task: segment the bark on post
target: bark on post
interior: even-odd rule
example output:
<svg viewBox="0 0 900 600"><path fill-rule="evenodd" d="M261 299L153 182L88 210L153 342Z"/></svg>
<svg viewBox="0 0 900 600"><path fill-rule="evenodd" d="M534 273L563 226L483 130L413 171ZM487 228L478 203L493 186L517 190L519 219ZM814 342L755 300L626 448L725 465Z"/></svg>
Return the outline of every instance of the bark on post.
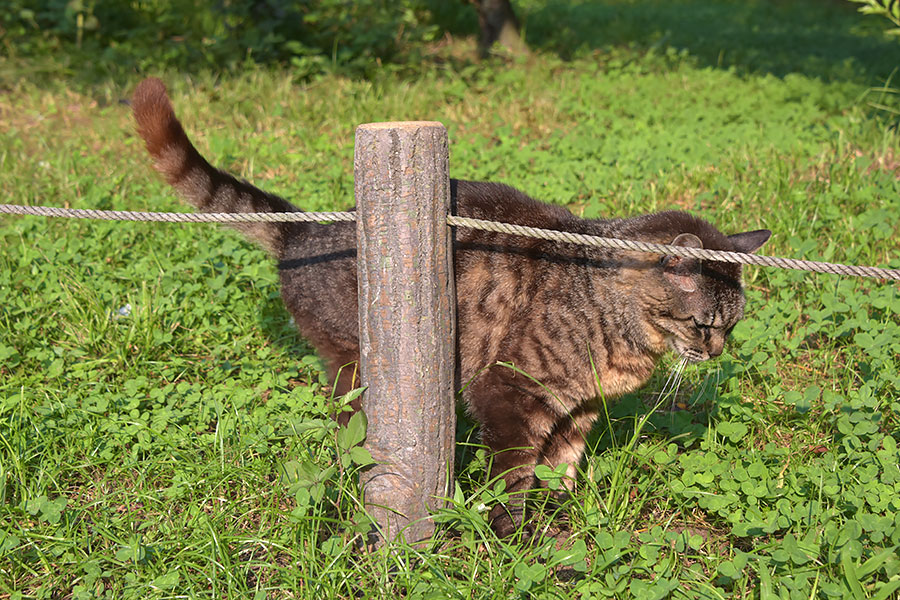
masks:
<svg viewBox="0 0 900 600"><path fill-rule="evenodd" d="M356 130L355 163L355 188L357 214L358 270L361 380L367 388L361 403L368 419L366 446L378 464L363 474L366 506L388 540L401 536L410 543L429 539L434 529L427 510L439 507L439 498L451 496L455 430L454 382L455 366L455 302L450 229L446 223L450 202L447 130L438 122L365 123Z"/></svg>

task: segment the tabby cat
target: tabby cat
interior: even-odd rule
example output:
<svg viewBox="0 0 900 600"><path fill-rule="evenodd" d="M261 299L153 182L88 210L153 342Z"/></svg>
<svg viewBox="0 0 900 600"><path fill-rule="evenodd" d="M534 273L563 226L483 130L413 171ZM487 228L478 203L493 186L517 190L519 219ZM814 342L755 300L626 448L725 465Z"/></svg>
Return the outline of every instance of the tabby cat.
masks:
<svg viewBox="0 0 900 600"><path fill-rule="evenodd" d="M493 452L491 475L504 478L513 497L535 485L534 466L567 464L570 486L584 449L584 437L596 419L601 397L607 400L635 390L648 380L659 357L670 349L691 363L719 356L730 331L743 315L744 303L739 265L596 248L461 228L456 231L454 254L457 300L459 381L467 383L462 395L468 411L480 422L482 440ZM347 365L359 360L355 232L353 223L256 223L233 225L278 259L283 300L300 330L325 360L339 395L354 385ZM451 197L459 215L593 235L746 253L757 251L771 235L767 229L724 236L713 225L683 212L667 212L625 219L589 220L578 218L562 207L542 203L505 184L451 180ZM140 134L157 168L185 201L205 212L283 212L299 210L287 201L212 167L192 145L175 115L163 83L153 78L143 81L134 92L133 109ZM496 533L505 537L522 524L523 501L493 507L490 518ZM515 370L498 362L515 364Z"/></svg>

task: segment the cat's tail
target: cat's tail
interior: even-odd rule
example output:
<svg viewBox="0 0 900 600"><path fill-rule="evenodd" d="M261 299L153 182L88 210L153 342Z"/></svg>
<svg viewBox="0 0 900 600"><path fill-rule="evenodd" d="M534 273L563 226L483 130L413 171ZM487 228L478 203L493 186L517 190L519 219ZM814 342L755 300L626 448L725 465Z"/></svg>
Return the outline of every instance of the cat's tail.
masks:
<svg viewBox="0 0 900 600"><path fill-rule="evenodd" d="M183 199L202 212L291 212L299 210L282 198L265 192L210 165L193 146L176 116L164 85L158 78L147 78L139 84L133 95L132 106L139 134L144 140L156 168L176 190ZM278 258L284 250L286 223L240 223L233 226L258 243Z"/></svg>

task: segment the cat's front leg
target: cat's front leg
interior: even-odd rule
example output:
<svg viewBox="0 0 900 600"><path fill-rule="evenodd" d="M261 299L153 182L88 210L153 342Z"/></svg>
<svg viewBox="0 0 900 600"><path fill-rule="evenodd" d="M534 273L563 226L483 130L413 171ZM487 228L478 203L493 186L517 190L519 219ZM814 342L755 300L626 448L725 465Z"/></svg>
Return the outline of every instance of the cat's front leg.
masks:
<svg viewBox="0 0 900 600"><path fill-rule="evenodd" d="M568 511L563 508L574 496L578 466L583 456L587 437L597 417L597 411L595 407L584 405L577 407L570 413L560 418L545 441L537 464L543 464L559 473L562 465L566 467L563 476L554 483L550 481L541 481L540 484L545 487L549 498L545 506L547 510L554 511L553 519L557 524L568 523Z"/></svg>
<svg viewBox="0 0 900 600"><path fill-rule="evenodd" d="M555 470L561 465L567 465L565 476L561 481L562 487L551 491L551 495L561 504L567 500L575 490L575 485L577 470L584 452L587 437L598 414L595 407L582 405L559 419L546 439L540 454L539 464L543 464Z"/></svg>

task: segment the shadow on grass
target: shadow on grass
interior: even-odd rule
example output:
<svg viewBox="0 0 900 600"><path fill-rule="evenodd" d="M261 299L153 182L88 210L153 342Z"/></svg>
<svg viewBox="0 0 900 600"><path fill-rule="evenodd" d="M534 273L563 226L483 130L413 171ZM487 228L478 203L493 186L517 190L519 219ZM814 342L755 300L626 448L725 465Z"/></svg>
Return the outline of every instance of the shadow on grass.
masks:
<svg viewBox="0 0 900 600"><path fill-rule="evenodd" d="M513 1L523 22L526 40L532 48L555 53L565 60L595 51L608 54L617 47L662 51L667 49L686 50L702 67L733 68L741 74L771 74L779 77L795 72L829 81L854 81L870 84L885 80L900 63L900 45L883 33L889 23L885 19L858 14L855 4L845 0L606 0L602 2L571 0L548 0L541 2ZM473 19L445 10L435 13L441 25L455 34L472 34Z"/></svg>
<svg viewBox="0 0 900 600"><path fill-rule="evenodd" d="M260 330L272 344L281 349L291 356L296 357L299 362L302 357L315 353L314 348L305 340L296 327L290 314L284 305L280 293L275 292L270 294L265 303L259 307L258 316L258 326Z"/></svg>

